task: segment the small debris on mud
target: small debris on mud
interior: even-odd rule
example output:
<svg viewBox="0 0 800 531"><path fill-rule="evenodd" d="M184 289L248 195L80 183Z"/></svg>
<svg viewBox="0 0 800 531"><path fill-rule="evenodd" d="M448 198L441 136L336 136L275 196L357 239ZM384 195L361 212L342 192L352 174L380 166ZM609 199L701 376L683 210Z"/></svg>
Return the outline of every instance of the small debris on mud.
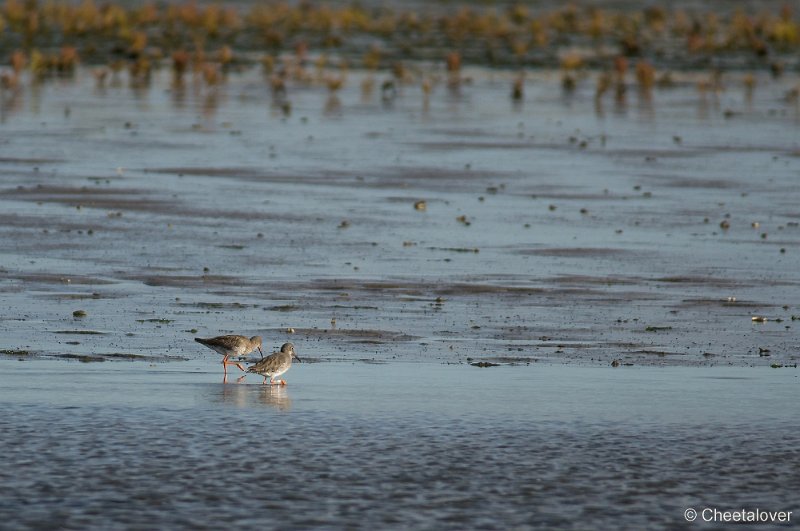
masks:
<svg viewBox="0 0 800 531"><path fill-rule="evenodd" d="M12 349L0 349L0 354L11 356L26 356L30 355L30 352L26 350Z"/></svg>
<svg viewBox="0 0 800 531"><path fill-rule="evenodd" d="M500 364L488 362L478 362L474 363L470 363L471 366L482 368L492 367L499 366Z"/></svg>

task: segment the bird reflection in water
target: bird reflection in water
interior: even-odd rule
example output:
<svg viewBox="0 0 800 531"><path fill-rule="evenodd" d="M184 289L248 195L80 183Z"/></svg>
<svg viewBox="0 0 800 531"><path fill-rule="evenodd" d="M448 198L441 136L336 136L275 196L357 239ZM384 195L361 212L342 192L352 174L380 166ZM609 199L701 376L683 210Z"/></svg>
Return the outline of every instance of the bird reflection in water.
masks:
<svg viewBox="0 0 800 531"><path fill-rule="evenodd" d="M239 384L243 382L246 377L246 375L242 375L236 379L235 383ZM226 372L223 377L223 382L222 380L223 385L228 383L228 376Z"/></svg>
<svg viewBox="0 0 800 531"><path fill-rule="evenodd" d="M221 401L233 405L240 407L244 407L248 405L248 398L249 392L246 386L234 385L223 385L221 388L222 391L221 396Z"/></svg>
<svg viewBox="0 0 800 531"><path fill-rule="evenodd" d="M291 409L292 401L285 386L261 386L258 395L257 394L259 402L277 409L281 411L288 411Z"/></svg>
<svg viewBox="0 0 800 531"><path fill-rule="evenodd" d="M221 402L238 407L249 407L266 405L275 408L280 411L290 411L292 402L286 386L262 386L232 385L222 385L220 394Z"/></svg>

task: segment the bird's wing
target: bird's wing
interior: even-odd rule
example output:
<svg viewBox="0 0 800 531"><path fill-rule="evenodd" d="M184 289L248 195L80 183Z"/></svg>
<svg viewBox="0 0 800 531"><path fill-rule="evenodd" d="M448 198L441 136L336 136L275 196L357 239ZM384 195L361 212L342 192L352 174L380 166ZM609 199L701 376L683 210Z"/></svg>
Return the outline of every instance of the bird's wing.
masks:
<svg viewBox="0 0 800 531"><path fill-rule="evenodd" d="M248 368L248 372L260 372L271 371L275 369L279 364L279 358L278 353L274 353L258 361L252 365Z"/></svg>
<svg viewBox="0 0 800 531"><path fill-rule="evenodd" d="M230 335L225 335L212 338L204 339L196 338L196 341L200 342L200 343L210 347L219 347L227 349L231 349L241 342L244 336Z"/></svg>

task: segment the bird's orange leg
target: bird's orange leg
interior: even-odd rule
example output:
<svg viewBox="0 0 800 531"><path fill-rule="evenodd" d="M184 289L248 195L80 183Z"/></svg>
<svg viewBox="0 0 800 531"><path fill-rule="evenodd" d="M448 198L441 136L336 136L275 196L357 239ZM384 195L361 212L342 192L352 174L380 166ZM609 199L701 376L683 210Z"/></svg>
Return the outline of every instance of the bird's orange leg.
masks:
<svg viewBox="0 0 800 531"><path fill-rule="evenodd" d="M233 365L238 367L241 371L246 372L246 369L238 362L233 362L228 360L228 356L225 356L222 361L224 368L225 373L227 374L227 366L229 365Z"/></svg>

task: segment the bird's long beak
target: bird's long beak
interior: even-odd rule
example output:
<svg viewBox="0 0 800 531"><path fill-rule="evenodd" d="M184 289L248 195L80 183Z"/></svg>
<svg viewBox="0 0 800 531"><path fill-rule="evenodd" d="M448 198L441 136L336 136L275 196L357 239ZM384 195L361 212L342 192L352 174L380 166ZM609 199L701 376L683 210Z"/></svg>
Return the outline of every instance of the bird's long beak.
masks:
<svg viewBox="0 0 800 531"><path fill-rule="evenodd" d="M263 352L261 348L262 347L257 347L258 350L260 354L262 359L263 359Z"/></svg>
<svg viewBox="0 0 800 531"><path fill-rule="evenodd" d="M293 355L295 359L299 362L302 362L302 360L295 354Z"/></svg>

